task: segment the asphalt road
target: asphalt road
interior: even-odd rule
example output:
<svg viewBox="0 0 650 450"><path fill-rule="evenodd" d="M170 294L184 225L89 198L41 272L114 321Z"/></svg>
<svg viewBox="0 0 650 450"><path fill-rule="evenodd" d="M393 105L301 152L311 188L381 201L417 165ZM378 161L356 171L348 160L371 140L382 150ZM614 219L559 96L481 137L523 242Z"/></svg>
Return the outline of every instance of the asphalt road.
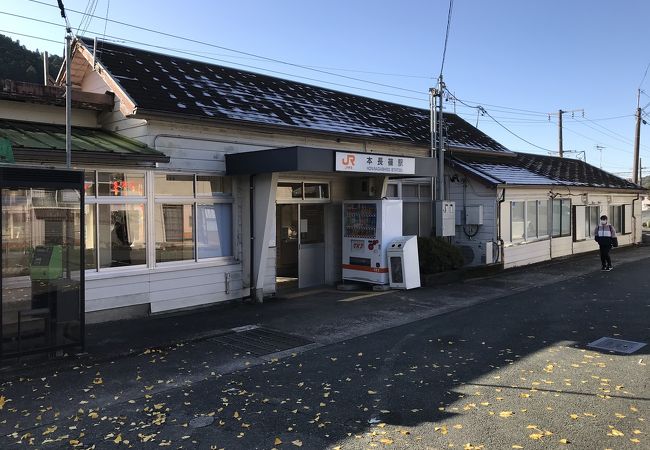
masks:
<svg viewBox="0 0 650 450"><path fill-rule="evenodd" d="M617 266L613 272L596 272L505 296L468 308L277 359L228 374L216 362L226 358L239 365L248 355L204 341L148 351L102 364L85 366L6 381L0 387L0 448L185 448L212 449L331 448L352 449L383 448L535 449L565 447L580 449L604 449L649 448L650 372L648 365L650 346L650 258ZM604 336L649 343L629 356L587 349L586 344Z"/></svg>

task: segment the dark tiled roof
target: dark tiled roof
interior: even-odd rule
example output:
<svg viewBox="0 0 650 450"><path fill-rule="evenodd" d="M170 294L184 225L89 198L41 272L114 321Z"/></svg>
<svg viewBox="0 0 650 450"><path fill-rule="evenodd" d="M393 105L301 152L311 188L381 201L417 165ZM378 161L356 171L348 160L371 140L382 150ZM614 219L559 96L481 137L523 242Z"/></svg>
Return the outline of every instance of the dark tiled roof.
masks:
<svg viewBox="0 0 650 450"><path fill-rule="evenodd" d="M516 153L511 156L460 155L456 154L450 158L450 163L467 172L472 173L491 184L520 185L547 185L570 186L584 186L604 188L641 190L642 188L626 180L579 160L524 153Z"/></svg>
<svg viewBox="0 0 650 450"><path fill-rule="evenodd" d="M391 103L246 71L103 42L99 44L98 58L113 77L134 101L139 110L194 116L200 118L239 121L313 131L410 142L427 146L430 141L428 110ZM452 146L471 150L507 152L506 148L456 115L445 113L448 137ZM86 41L87 48L92 49L91 41Z"/></svg>

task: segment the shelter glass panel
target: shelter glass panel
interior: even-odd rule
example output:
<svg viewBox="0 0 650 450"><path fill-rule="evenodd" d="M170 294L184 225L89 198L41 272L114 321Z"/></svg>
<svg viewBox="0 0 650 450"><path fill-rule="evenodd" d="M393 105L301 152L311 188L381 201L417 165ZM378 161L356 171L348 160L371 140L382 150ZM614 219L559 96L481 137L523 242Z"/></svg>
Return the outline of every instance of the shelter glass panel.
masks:
<svg viewBox="0 0 650 450"><path fill-rule="evenodd" d="M79 345L82 339L82 327L81 314L83 302L82 273L82 228L83 224L82 201L82 180L79 174L77 189L35 188L1 188L2 222L2 316L1 357L46 351L71 345ZM35 183L39 174L33 174Z"/></svg>

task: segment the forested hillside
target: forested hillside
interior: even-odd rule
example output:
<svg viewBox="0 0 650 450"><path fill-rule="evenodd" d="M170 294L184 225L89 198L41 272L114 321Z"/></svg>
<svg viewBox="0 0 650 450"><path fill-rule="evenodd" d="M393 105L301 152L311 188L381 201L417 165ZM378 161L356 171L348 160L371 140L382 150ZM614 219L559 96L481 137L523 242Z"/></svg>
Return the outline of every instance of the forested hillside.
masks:
<svg viewBox="0 0 650 450"><path fill-rule="evenodd" d="M11 79L19 81L38 83L43 83L44 79L43 70L43 55L38 50L34 51L29 50L16 41L7 36L0 34L0 79ZM56 55L50 55L48 59L49 61L49 72L51 77L56 77L63 60L62 58Z"/></svg>

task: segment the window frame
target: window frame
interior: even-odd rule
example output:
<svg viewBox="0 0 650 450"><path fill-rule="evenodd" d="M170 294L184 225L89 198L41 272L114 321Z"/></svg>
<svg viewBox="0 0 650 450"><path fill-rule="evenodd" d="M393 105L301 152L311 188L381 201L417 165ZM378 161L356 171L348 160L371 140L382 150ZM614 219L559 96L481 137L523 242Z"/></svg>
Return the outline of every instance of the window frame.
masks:
<svg viewBox="0 0 650 450"><path fill-rule="evenodd" d="M236 253L234 238L236 232L235 223L234 198L232 194L232 179L223 184L231 191L208 194L197 193L197 178L206 176L225 177L225 175L221 175L198 173L193 173L193 195L184 195L180 196L160 194L156 196L155 187L155 175L173 175L178 173L172 172L162 172L156 171L152 177L151 194L153 198L151 210L151 223L150 232L152 248L150 255L152 267L164 267L176 265L187 265L217 261L235 260L235 251ZM192 230L193 258L189 259L165 261L158 262L156 255L157 238L156 233L156 213L158 205L190 205L192 213ZM231 255L200 258L198 248L198 216L197 211L199 205L213 205L216 204L229 204L231 208L230 215L231 222L230 227L231 232L230 241ZM184 172L179 174L186 175Z"/></svg>
<svg viewBox="0 0 650 450"><path fill-rule="evenodd" d="M90 268L86 267L86 273L96 273L110 271L119 271L143 269L149 267L149 231L150 227L149 222L149 205L147 193L150 177L149 172L145 170L129 169L103 169L84 169L85 174L84 179L91 172L94 178L93 189L93 194L85 193L85 206L93 209L92 213L94 221L93 226L93 240L95 244L95 250L94 267ZM100 226L99 205L136 205L139 204L144 204L145 240L145 263L130 265L111 267L101 267L99 230ZM121 196L113 196L99 195L99 188L98 181L100 172L107 173L105 172L142 174L144 177L144 187L142 196L129 195ZM86 230L86 240L89 234Z"/></svg>
<svg viewBox="0 0 650 450"><path fill-rule="evenodd" d="M572 227L573 222L572 217L572 204L571 199L567 198L553 198L551 202L551 232L550 234L552 238L557 238L573 236ZM558 201L560 206L559 223L559 233L556 234L555 227L555 205ZM565 203L568 203L568 208L566 208L568 211L568 216L569 224L565 227L563 211L565 211L565 207ZM569 230L564 233L564 229Z"/></svg>
<svg viewBox="0 0 650 450"><path fill-rule="evenodd" d="M395 186L397 197L386 197L393 199L400 199L405 204L416 204L418 217L417 224L417 236L429 237L433 231L434 227L433 218L433 205L431 185L430 180L416 179L411 180L390 180L387 184L387 186ZM412 196L404 197L404 186L414 186L417 192L417 196ZM407 208L403 206L403 234L406 221L404 218ZM427 221L423 214L429 216L428 220L429 228L426 231ZM421 205L428 204L428 211ZM388 196L388 187L386 193Z"/></svg>
<svg viewBox="0 0 650 450"><path fill-rule="evenodd" d="M509 224L510 228L510 242L515 243L526 243L549 239L548 226L548 200L543 200L536 199L532 200L510 200L510 220ZM514 239L512 231L513 229L513 203L523 203L523 237ZM535 205L535 235L530 234L528 225L529 219L529 207L533 202ZM540 233L540 224L543 223L544 218L540 217L540 206L545 203L547 203L546 210L546 233Z"/></svg>

